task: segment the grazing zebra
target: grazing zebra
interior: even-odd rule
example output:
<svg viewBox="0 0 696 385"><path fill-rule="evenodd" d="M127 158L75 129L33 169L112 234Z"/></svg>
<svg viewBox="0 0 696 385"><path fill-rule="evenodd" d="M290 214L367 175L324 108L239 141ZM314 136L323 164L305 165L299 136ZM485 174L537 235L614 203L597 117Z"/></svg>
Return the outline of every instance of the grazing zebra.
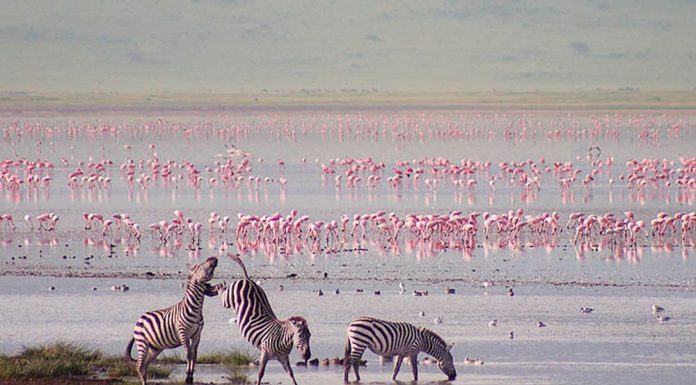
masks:
<svg viewBox="0 0 696 385"><path fill-rule="evenodd" d="M224 307L231 308L235 311L239 330L246 340L260 350L259 371L257 385L261 383L267 363L271 358L279 361L292 380L293 384L297 385L289 360L289 355L294 345L300 352L305 362L311 357L310 342L310 333L306 319L296 315L286 320L278 320L269 303L266 295L262 288L249 278L246 268L238 255L227 254L241 266L244 272L244 279L233 282L222 292L220 297Z"/></svg>
<svg viewBox="0 0 696 385"><path fill-rule="evenodd" d="M409 357L411 363L414 381L418 381L417 358L418 352L424 352L436 359L438 363L438 368L452 380L456 379L456 372L450 350L452 346L447 344L440 336L428 329L403 322L391 322L368 317L362 317L352 320L347 329L347 336L345 348L344 369L344 381L348 383L349 371L352 364L358 382L360 381L359 370L360 359L367 347L376 354L383 357L396 356L392 378L395 382L404 357Z"/></svg>
<svg viewBox="0 0 696 385"><path fill-rule="evenodd" d="M131 352L134 342L137 347L138 356L137 361L137 369L138 375L143 385L147 384L146 373L148 365L165 349L175 348L183 345L187 354L187 371L186 384L192 384L195 364L200 337L204 324L202 309L205 296L214 296L225 287L224 283L213 287L207 283L212 279L218 262L217 258L211 257L204 262L190 268L184 298L176 304L168 308L148 312L140 316L134 327L133 336L126 348L125 358L135 362L131 356Z"/></svg>

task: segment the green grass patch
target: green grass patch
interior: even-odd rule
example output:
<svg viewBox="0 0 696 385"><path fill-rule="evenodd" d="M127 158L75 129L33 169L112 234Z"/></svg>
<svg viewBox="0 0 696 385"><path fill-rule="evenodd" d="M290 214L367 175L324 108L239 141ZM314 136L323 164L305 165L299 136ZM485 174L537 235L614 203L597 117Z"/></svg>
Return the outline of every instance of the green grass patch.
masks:
<svg viewBox="0 0 696 385"><path fill-rule="evenodd" d="M12 356L0 355L0 379L21 379L60 378L93 375L102 375L106 373L110 378L133 377L137 376L134 362L126 362L119 356L105 356L102 352L77 344L61 341L32 347L25 347L19 354ZM160 379L168 377L172 369L155 364L148 367L148 377Z"/></svg>
<svg viewBox="0 0 696 385"><path fill-rule="evenodd" d="M109 378L137 377L136 364L130 361L125 361L120 357L112 356L110 357L106 357L99 361L94 363L93 369L97 372L107 374ZM147 371L147 377L151 379L161 379L168 378L172 371L166 364L156 362L148 366Z"/></svg>
<svg viewBox="0 0 696 385"><path fill-rule="evenodd" d="M155 361L157 363L171 365L186 364L186 358L182 355L178 353L161 353Z"/></svg>
<svg viewBox="0 0 696 385"><path fill-rule="evenodd" d="M231 365L233 366L226 366L227 375L223 377L232 384L245 384L249 383L250 371L248 367Z"/></svg>
<svg viewBox="0 0 696 385"><path fill-rule="evenodd" d="M97 376L115 379L138 377L134 362L124 360L122 356L108 356L95 349L91 349L83 345L60 341L31 347L25 347L19 354L12 356L0 355L0 379L21 379L60 378L80 376ZM197 364L209 364L224 365L230 381L236 384L245 383L248 377L248 367L250 363L256 360L256 356L244 351L229 351L202 354L198 355ZM185 357L182 353L171 353L166 355L162 355L152 364L148 368L148 378L157 379L168 378L172 371L169 365L178 365L187 363Z"/></svg>
<svg viewBox="0 0 696 385"><path fill-rule="evenodd" d="M224 364L230 366L247 366L256 360L256 356L246 351L229 351L227 352L217 352L199 355L197 361L199 364Z"/></svg>
<svg viewBox="0 0 696 385"><path fill-rule="evenodd" d="M19 378L45 378L75 376L84 376L92 373L92 364L103 357L102 353L96 350L89 349L84 346L65 342L56 342L29 348L25 347L18 355L10 357L6 356L0 357L0 379Z"/></svg>
<svg viewBox="0 0 696 385"><path fill-rule="evenodd" d="M236 366L247 366L256 360L256 356L246 351L228 351L224 352L217 352L198 354L197 361L196 359L197 364L222 364ZM155 362L163 364L185 364L186 360L185 356L178 353L160 355Z"/></svg>

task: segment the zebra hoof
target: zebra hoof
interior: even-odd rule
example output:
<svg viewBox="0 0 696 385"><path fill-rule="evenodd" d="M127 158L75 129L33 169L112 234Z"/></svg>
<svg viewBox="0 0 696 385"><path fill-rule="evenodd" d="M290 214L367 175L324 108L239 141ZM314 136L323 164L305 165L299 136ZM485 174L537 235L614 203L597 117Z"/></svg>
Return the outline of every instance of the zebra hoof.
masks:
<svg viewBox="0 0 696 385"><path fill-rule="evenodd" d="M185 384L189 385L192 384L193 384L193 375L187 375L185 382Z"/></svg>

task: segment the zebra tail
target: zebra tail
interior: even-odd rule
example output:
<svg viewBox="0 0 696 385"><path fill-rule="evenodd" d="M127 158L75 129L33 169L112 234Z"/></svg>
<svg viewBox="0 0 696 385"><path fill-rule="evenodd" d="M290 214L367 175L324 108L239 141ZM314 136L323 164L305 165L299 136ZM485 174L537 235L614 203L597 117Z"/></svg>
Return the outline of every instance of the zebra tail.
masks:
<svg viewBox="0 0 696 385"><path fill-rule="evenodd" d="M136 361L136 360L132 358L131 354L132 348L136 339L132 338L131 339L126 348L123 358L124 361L132 361L132 362Z"/></svg>
<svg viewBox="0 0 696 385"><path fill-rule="evenodd" d="M250 279L246 268L244 264L239 255L240 254L234 254L228 253L227 256L229 257L240 265L243 270L245 278L248 279Z"/></svg>

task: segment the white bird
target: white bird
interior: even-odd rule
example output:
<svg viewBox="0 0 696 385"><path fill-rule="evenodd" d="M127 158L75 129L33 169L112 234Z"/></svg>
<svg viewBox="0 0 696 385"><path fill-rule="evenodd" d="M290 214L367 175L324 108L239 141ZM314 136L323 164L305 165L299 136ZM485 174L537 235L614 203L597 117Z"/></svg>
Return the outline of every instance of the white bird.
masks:
<svg viewBox="0 0 696 385"><path fill-rule="evenodd" d="M469 365L483 365L484 363L483 361L477 358L473 359L473 358L466 357L464 360L464 364Z"/></svg>
<svg viewBox="0 0 696 385"><path fill-rule="evenodd" d="M672 318L668 316L658 315L656 317L657 321L661 323L670 321L671 319Z"/></svg>
<svg viewBox="0 0 696 385"><path fill-rule="evenodd" d="M433 321L434 323L435 324L442 324L443 322L443 317L441 316L436 317Z"/></svg>
<svg viewBox="0 0 696 385"><path fill-rule="evenodd" d="M420 311L419 314L420 317L424 317L425 316L425 312L424 311Z"/></svg>
<svg viewBox="0 0 696 385"><path fill-rule="evenodd" d="M585 313L589 313L593 312L594 309L590 307L581 307L580 310L580 312Z"/></svg>
<svg viewBox="0 0 696 385"><path fill-rule="evenodd" d="M652 306L652 312L655 313L660 313L664 311L665 309L662 307L656 304L655 304L653 305Z"/></svg>
<svg viewBox="0 0 696 385"><path fill-rule="evenodd" d="M537 327L540 328L546 327L546 325L541 321L537 321Z"/></svg>
<svg viewBox="0 0 696 385"><path fill-rule="evenodd" d="M490 321L489 320L488 325L490 327L497 327L498 320L496 319L494 319Z"/></svg>
<svg viewBox="0 0 696 385"><path fill-rule="evenodd" d="M320 288L318 291L318 296L323 296L323 292Z"/></svg>
<svg viewBox="0 0 696 385"><path fill-rule="evenodd" d="M514 338L514 333L515 332L511 331L509 333L509 339L513 340Z"/></svg>
<svg viewBox="0 0 696 385"><path fill-rule="evenodd" d="M237 322L236 316L234 314L228 321L229 324L233 324Z"/></svg>
<svg viewBox="0 0 696 385"><path fill-rule="evenodd" d="M399 286L400 290L400 294L404 294L405 290L405 287L402 281L401 283L400 281Z"/></svg>

